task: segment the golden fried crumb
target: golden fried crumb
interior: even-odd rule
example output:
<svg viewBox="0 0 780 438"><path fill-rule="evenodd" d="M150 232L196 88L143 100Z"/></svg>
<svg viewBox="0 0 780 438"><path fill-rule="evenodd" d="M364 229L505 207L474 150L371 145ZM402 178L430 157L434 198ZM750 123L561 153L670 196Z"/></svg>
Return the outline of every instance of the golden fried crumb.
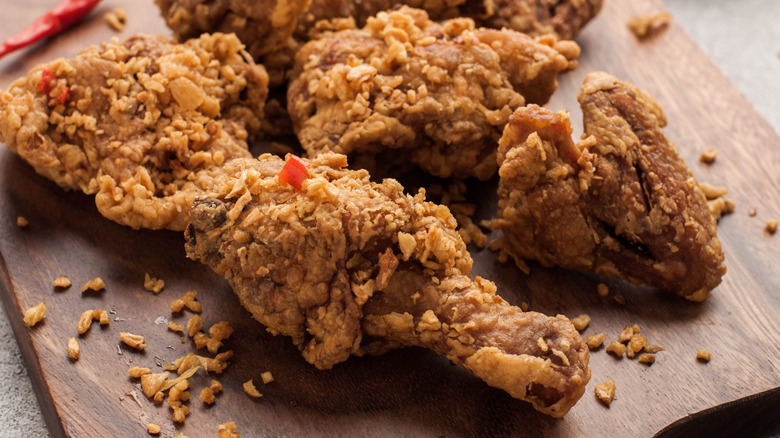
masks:
<svg viewBox="0 0 780 438"><path fill-rule="evenodd" d="M721 197L715 199L707 201L708 209L713 217L718 220L725 214L730 213L734 211L736 207L735 203L731 200L726 199Z"/></svg>
<svg viewBox="0 0 780 438"><path fill-rule="evenodd" d="M637 324L633 324L632 326L633 334L639 334L641 331L641 327Z"/></svg>
<svg viewBox="0 0 780 438"><path fill-rule="evenodd" d="M705 163L710 164L714 162L717 156L717 152L716 150L712 148L707 148L700 156L700 161Z"/></svg>
<svg viewBox="0 0 780 438"><path fill-rule="evenodd" d="M776 220L770 220L766 222L765 229L770 235L774 235L777 230L778 226L778 221Z"/></svg>
<svg viewBox="0 0 780 438"><path fill-rule="evenodd" d="M585 340L590 350L596 349L602 346L603 342L607 339L604 333L600 333L595 335L590 336Z"/></svg>
<svg viewBox="0 0 780 438"><path fill-rule="evenodd" d="M699 360L703 362L709 362L711 358L711 353L708 351L704 349L700 349L697 351L696 358Z"/></svg>
<svg viewBox="0 0 780 438"><path fill-rule="evenodd" d="M240 433L235 432L237 425L233 422L226 422L218 426L218 438L240 438Z"/></svg>
<svg viewBox="0 0 780 438"><path fill-rule="evenodd" d="M655 361L655 355L653 354L640 354L638 360L640 363L644 363L649 365L654 363Z"/></svg>
<svg viewBox="0 0 780 438"><path fill-rule="evenodd" d="M529 308L529 304L526 302L522 302L521 304L521 308L523 312L527 312Z"/></svg>
<svg viewBox="0 0 780 438"><path fill-rule="evenodd" d="M207 338L206 345L209 352L213 354L216 354L218 350L223 344L221 341L228 339L234 331L227 321L220 321L209 328L209 333L210 337Z"/></svg>
<svg viewBox="0 0 780 438"><path fill-rule="evenodd" d="M719 198L724 196L728 193L728 189L724 187L718 186L713 185L705 182L701 182L698 184L707 199L714 199Z"/></svg>
<svg viewBox="0 0 780 438"><path fill-rule="evenodd" d="M202 304L196 300L197 290L188 291L179 299L174 300L171 305L171 310L174 314L182 311L185 306L191 311L195 313L200 313L202 310Z"/></svg>
<svg viewBox="0 0 780 438"><path fill-rule="evenodd" d="M274 378L271 372L270 371L266 371L261 374L261 379L262 377L263 384L267 384L273 382L274 380Z"/></svg>
<svg viewBox="0 0 780 438"><path fill-rule="evenodd" d="M653 354L658 352L664 350L664 348L660 346L652 344L644 347L644 351L647 353Z"/></svg>
<svg viewBox="0 0 780 438"><path fill-rule="evenodd" d="M620 305L624 305L625 303L625 298L621 295L616 295L612 297L615 302Z"/></svg>
<svg viewBox="0 0 780 438"><path fill-rule="evenodd" d="M68 357L73 361L79 360L80 354L80 349L77 339L71 336L68 341L67 352L68 350Z"/></svg>
<svg viewBox="0 0 780 438"><path fill-rule="evenodd" d="M176 323L172 321L168 321L167 326L169 330L176 332L181 332L184 330L184 326L181 324Z"/></svg>
<svg viewBox="0 0 780 438"><path fill-rule="evenodd" d="M246 394L247 394L252 397L258 398L262 397L262 395L256 388L254 384L252 379L249 380L243 383L243 388Z"/></svg>
<svg viewBox="0 0 780 438"><path fill-rule="evenodd" d="M22 216L18 216L16 220L16 223L18 227L23 228L28 226L29 225L29 221L24 217Z"/></svg>
<svg viewBox="0 0 780 438"><path fill-rule="evenodd" d="M147 425L147 430L150 435L155 435L160 433L161 431L161 426L159 425L151 423Z"/></svg>
<svg viewBox="0 0 780 438"><path fill-rule="evenodd" d="M140 335L136 335L128 332L120 332L119 337L122 342L131 347L137 350L143 350L146 346L144 341L144 337Z"/></svg>
<svg viewBox="0 0 780 438"><path fill-rule="evenodd" d="M223 385L219 382L215 380L211 380L210 388L214 394L216 394L222 391L223 387Z"/></svg>
<svg viewBox="0 0 780 438"><path fill-rule="evenodd" d="M621 358L626 351L626 346L616 341L613 341L607 346L606 351L614 354L619 358Z"/></svg>
<svg viewBox="0 0 780 438"><path fill-rule="evenodd" d="M597 291L598 295L602 297L606 297L609 295L609 291L608 287L604 284L600 282L597 286Z"/></svg>
<svg viewBox="0 0 780 438"><path fill-rule="evenodd" d="M628 27L639 40L643 40L659 33L667 27L671 17L668 13L658 13L649 15L637 16L630 19L627 23Z"/></svg>
<svg viewBox="0 0 780 438"><path fill-rule="evenodd" d="M590 316L586 314L582 314L570 320L574 326L577 331L581 332L585 330L591 320Z"/></svg>
<svg viewBox="0 0 780 438"><path fill-rule="evenodd" d="M638 334L634 334L628 344L626 352L627 357L632 358L644 348L647 343L645 336Z"/></svg>
<svg viewBox="0 0 780 438"><path fill-rule="evenodd" d="M83 312L79 319L77 326L77 330L79 334L85 334L89 329L93 320L97 319L101 325L107 325L111 322L106 311L99 309L94 309Z"/></svg>
<svg viewBox="0 0 780 438"><path fill-rule="evenodd" d="M196 333L197 333L204 328L204 325L202 319L199 315L195 315L189 319L186 326L187 331L190 337L194 337Z"/></svg>
<svg viewBox="0 0 780 438"><path fill-rule="evenodd" d="M139 367L135 366L137 367L131 367L128 371L129 375L134 378L140 378L145 375L149 374L153 374L152 373L151 369L143 367Z"/></svg>
<svg viewBox="0 0 780 438"><path fill-rule="evenodd" d="M748 210L748 214L751 218L752 217L756 216L757 212L757 209L754 207L750 207Z"/></svg>
<svg viewBox="0 0 780 438"><path fill-rule="evenodd" d="M624 342L630 341L634 334L634 331L633 326L626 326L623 330L618 337L617 342L622 343L626 343Z"/></svg>
<svg viewBox="0 0 780 438"><path fill-rule="evenodd" d="M205 404L213 404L216 400L216 398L213 391L210 387L206 387L201 390L199 397Z"/></svg>
<svg viewBox="0 0 780 438"><path fill-rule="evenodd" d="M23 320L25 324L29 327L33 327L38 323L45 318L46 313L47 309L44 303L40 302L39 304L28 309L25 312Z"/></svg>
<svg viewBox="0 0 780 438"><path fill-rule="evenodd" d="M61 288L67 288L71 286L72 282L69 277L65 276L59 276L54 280L53 285L54 287Z"/></svg>
<svg viewBox="0 0 780 438"><path fill-rule="evenodd" d="M615 396L615 386L614 381L611 379L603 383L595 386L595 393L598 398L609 407Z"/></svg>
<svg viewBox="0 0 780 438"><path fill-rule="evenodd" d="M127 18L125 11L118 8L104 14L104 18L110 26L114 29L119 32L123 31L125 27Z"/></svg>
<svg viewBox="0 0 780 438"><path fill-rule="evenodd" d="M183 406L176 406L172 407L173 411L172 418L174 422L181 423L185 421L186 417L190 412L189 407L181 405Z"/></svg>
<svg viewBox="0 0 780 438"><path fill-rule="evenodd" d="M164 286L164 280L152 277L147 273L145 273L144 284L144 289L156 293L154 294L159 294L163 290Z"/></svg>
<svg viewBox="0 0 780 438"><path fill-rule="evenodd" d="M81 289L83 293L89 290L96 291L96 292L105 289L105 284L101 277L97 277L88 281L83 285Z"/></svg>
<svg viewBox="0 0 780 438"><path fill-rule="evenodd" d="M166 380L170 374L170 372L163 372L161 373L142 374L140 378L141 378L141 387L144 393L147 398L151 398L155 396L162 388Z"/></svg>

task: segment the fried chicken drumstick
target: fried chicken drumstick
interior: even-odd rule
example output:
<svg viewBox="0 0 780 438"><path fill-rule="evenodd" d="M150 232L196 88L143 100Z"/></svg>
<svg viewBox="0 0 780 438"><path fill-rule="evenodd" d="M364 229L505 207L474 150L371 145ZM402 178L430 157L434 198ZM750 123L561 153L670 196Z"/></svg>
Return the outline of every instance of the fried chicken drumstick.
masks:
<svg viewBox="0 0 780 438"><path fill-rule="evenodd" d="M288 91L288 109L298 138L309 156L330 152L352 155L354 165L372 170L410 162L439 177L475 177L488 180L496 171L496 144L512 111L528 102L545 103L557 86L557 75L575 66L580 47L571 41L536 40L515 31L475 28L471 19L454 19L440 24L429 20L426 11L404 7L398 10L379 14L362 29L349 29L325 34L305 45L296 55L296 64Z"/></svg>
<svg viewBox="0 0 780 438"><path fill-rule="evenodd" d="M499 219L493 221L493 227L502 230L513 255L551 265L622 278L668 290L695 302L705 300L725 272L724 257L716 231L716 222L708 209L706 200L692 173L661 130L666 121L661 109L651 96L605 73L591 73L585 79L578 97L584 116L584 140L575 146L571 138L571 127L567 113L554 113L536 106L517 109L506 128L499 146L500 178Z"/></svg>
<svg viewBox="0 0 780 438"><path fill-rule="evenodd" d="M258 159L236 159L224 165L225 176L215 181L211 194L193 204L190 225L185 233L187 257L204 263L227 278L243 304L272 333L290 336L307 361L325 370L355 354L378 354L397 347L414 346L429 348L513 396L531 402L538 411L562 417L580 397L590 376L588 348L567 318L520 311L495 294L495 284L481 278L469 279L472 260L455 228L456 222L447 208L424 200L424 192L408 196L394 179L372 184L367 171L346 170L346 156L328 153L315 158L299 191L278 177L285 164L280 158L265 154Z"/></svg>
<svg viewBox="0 0 780 438"><path fill-rule="evenodd" d="M234 35L213 34L179 44L169 38L160 36L136 36L84 50L70 60L60 59L35 68L25 77L14 82L7 91L0 93L0 140L35 168L37 172L65 188L96 195L96 204L101 214L115 222L137 228L184 230L189 220L189 209L195 197L207 188L221 164L235 157L250 157L246 139L259 131L269 83L264 68L244 59L241 53L243 46Z"/></svg>

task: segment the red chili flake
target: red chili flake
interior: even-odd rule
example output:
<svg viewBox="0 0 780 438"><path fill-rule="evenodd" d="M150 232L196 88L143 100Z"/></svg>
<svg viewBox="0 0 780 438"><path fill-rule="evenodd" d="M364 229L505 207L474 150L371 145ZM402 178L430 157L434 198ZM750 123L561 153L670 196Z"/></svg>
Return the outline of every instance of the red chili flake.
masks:
<svg viewBox="0 0 780 438"><path fill-rule="evenodd" d="M56 80L56 76L47 68L45 68L42 73L41 78L39 85L39 89L43 94L48 95L51 90L51 82Z"/></svg>
<svg viewBox="0 0 780 438"><path fill-rule="evenodd" d="M292 186L297 190L302 190L302 182L308 177L308 168L312 167L308 161L292 154L287 154L285 158L286 160L284 165L278 176L280 180L286 182Z"/></svg>
<svg viewBox="0 0 780 438"><path fill-rule="evenodd" d="M64 87L59 97L59 103L61 104L65 104L66 101L69 93L69 89L68 87Z"/></svg>

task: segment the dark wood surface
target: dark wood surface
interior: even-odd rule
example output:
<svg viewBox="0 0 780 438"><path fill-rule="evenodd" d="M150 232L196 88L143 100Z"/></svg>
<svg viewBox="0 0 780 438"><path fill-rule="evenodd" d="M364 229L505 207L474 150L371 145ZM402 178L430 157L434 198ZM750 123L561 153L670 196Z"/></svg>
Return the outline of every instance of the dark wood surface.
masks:
<svg viewBox="0 0 780 438"><path fill-rule="evenodd" d="M730 421L748 428L758 420L743 413L757 407L777 406L780 383L780 242L763 231L766 219L780 219L780 139L674 21L665 33L639 44L624 25L633 15L663 10L658 0L608 0L601 16L578 38L583 50L579 69L564 76L550 107L571 110L576 125L580 124L575 95L585 73L603 69L654 94L671 121L666 131L700 180L726 186L738 209L720 221L719 234L726 252L728 273L709 301L698 305L645 288L607 280L611 292L625 297L625 306L596 294L597 277L533 265L530 277L509 265L497 265L494 252L474 250L475 273L497 281L500 294L514 304L528 302L532 310L571 316L587 312L593 319L584 336L604 332L611 341L626 324L638 323L650 342L666 347L650 367L597 350L590 355L593 376L581 401L561 421L547 417L425 350L407 349L372 358L353 358L329 371L319 371L305 363L288 339L271 336L242 309L224 280L184 256L182 235L170 232L133 231L100 217L90 196L64 191L38 175L4 147L0 152L0 201L5 217L0 223L0 292L52 437L146 436L145 422L163 424L163 436L214 437L218 423L234 420L243 436L651 436L664 429L665 437L696 430L696 422ZM217 377L226 387L213 407L205 407L196 397L208 378L194 377L191 414L182 428L173 425L169 409L146 400L127 374L128 367L138 365L160 370L155 364L194 351L194 346L155 322L159 316L170 318L170 302L192 288L198 289L207 326L225 318L237 329L227 345L236 355L225 373ZM87 22L55 39L0 60L0 84L2 88L37 64L59 56L70 56L87 45L138 32L167 32L151 1L127 2L105 1ZM54 0L4 1L0 22L0 38L11 36L58 1ZM95 326L80 340L82 359L72 364L66 354L67 339L76 335L79 314L89 308L116 309L109 327ZM116 349L120 330L145 335L149 346L144 353ZM262 371L272 371L277 381L259 388L265 397L255 401L243 394L241 383L251 378L258 382ZM129 14L127 30L118 35L102 20L102 13L121 5ZM487 216L494 210L494 182L470 186L471 195L481 198L480 214ZM22 324L22 311L42 300L49 309L45 322L32 330ZM617 383L617 398L608 409L594 398L593 386L611 378ZM157 297L141 287L146 272L165 279L166 289ZM81 296L80 285L98 275L106 281L106 290ZM718 160L710 166L699 163L698 155L709 146L718 150ZM54 290L52 280L61 274L71 276L75 286L63 291ZM712 351L713 359L705 365L694 358L699 347ZM20 230L14 221L20 215L29 219L30 226ZM688 415L719 406L718 415ZM171 318L183 324L190 314ZM127 393L137 392L140 407ZM748 216L750 206L759 214Z"/></svg>

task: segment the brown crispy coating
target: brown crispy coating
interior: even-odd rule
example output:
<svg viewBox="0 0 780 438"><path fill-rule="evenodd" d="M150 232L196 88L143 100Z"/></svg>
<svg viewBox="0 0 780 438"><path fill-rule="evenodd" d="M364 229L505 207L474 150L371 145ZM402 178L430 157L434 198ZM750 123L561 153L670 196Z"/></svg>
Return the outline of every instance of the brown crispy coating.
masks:
<svg viewBox="0 0 780 438"><path fill-rule="evenodd" d="M284 163L280 158L265 154L257 160L237 159L225 165L226 176L217 182L208 197L193 204L186 246L187 257L203 262L227 278L243 304L270 332L290 336L307 361L325 370L355 354L377 354L396 347L415 345L432 349L517 398L531 401L539 411L562 417L580 397L589 378L587 346L565 316L552 318L535 312L523 312L497 296L494 284L484 279L469 280L472 260L456 229L456 222L446 207L425 201L424 191L414 196L403 194L403 187L392 179L372 184L367 171L346 170L346 156L326 153L315 158L299 192L277 177Z"/></svg>
<svg viewBox="0 0 780 438"><path fill-rule="evenodd" d="M16 80L0 97L0 140L35 168L37 172L65 188L96 195L96 203L101 214L119 223L136 228L184 230L188 221L189 208L194 198L206 188L222 163L234 157L248 157L247 138L259 131L269 80L263 68L245 60L241 53L242 45L234 35L213 34L179 44L166 37L142 35L89 48L69 60L61 59L34 68L26 77ZM49 71L57 78L42 86L43 71ZM47 86L52 88L48 95L41 91Z"/></svg>
<svg viewBox="0 0 780 438"><path fill-rule="evenodd" d="M636 88L605 73L591 73L586 77L578 97L584 115L585 139L576 146L571 139L571 128L567 112L555 114L536 105L518 109L507 126L499 146L500 178L499 219L492 224L503 231L513 251L522 258L539 260L543 265L556 265L649 284L695 301L705 300L725 272L724 257L717 235L715 221L708 209L705 197L691 172L661 130L666 123L662 110L652 98Z"/></svg>
<svg viewBox="0 0 780 438"><path fill-rule="evenodd" d="M454 19L441 24L430 21L425 11L404 7L369 19L365 28L326 33L305 45L297 54L288 95L288 108L297 136L310 157L326 151L354 155L354 164L371 169L410 162L437 176L490 178L496 171L495 146L513 110L527 102L545 103L557 86L557 74L573 67L580 48L573 42L558 43L549 39L537 41L523 34L508 30L476 29L471 19Z"/></svg>

